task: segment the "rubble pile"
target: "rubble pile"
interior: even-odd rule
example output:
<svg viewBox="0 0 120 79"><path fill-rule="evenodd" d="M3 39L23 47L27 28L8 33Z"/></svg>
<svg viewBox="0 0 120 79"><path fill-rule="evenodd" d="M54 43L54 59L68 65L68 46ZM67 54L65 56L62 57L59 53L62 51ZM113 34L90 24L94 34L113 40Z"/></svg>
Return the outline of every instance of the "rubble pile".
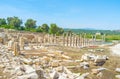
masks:
<svg viewBox="0 0 120 79"><path fill-rule="evenodd" d="M44 56L45 57L34 56L30 58L25 58L25 57L20 55L18 56L14 55L13 52L14 51L10 51L7 49L8 47L4 45L1 45L0 50L1 48L0 53L0 68L3 68L3 73L7 73L10 74L6 76L6 78L13 79L82 79L80 78L84 79L88 74L89 73L85 73L81 75L79 72L79 74L77 73L73 73L65 67L63 66L58 65L60 64L58 60L52 60L51 64L50 62L49 64L50 59L46 59L48 58ZM65 60L66 59L69 59L69 57L64 55ZM2 75L1 77L3 77Z"/></svg>
<svg viewBox="0 0 120 79"><path fill-rule="evenodd" d="M23 36L19 34L20 35L9 34L7 35L3 33L0 33L0 68L2 72L0 75L0 79L83 79L88 78L93 79L89 76L92 75L94 75L102 78L103 74L102 72L109 69L102 67L109 58L108 56L104 55L96 55L92 53L87 53L83 54L80 58L75 60L71 57L64 53L63 51L50 49L41 45L36 44L36 40L35 36L34 35L30 35L31 37L30 39L27 35L23 35ZM73 69L71 68L83 69L85 70L90 69L89 73L88 71L84 72L73 73L70 69ZM35 51L42 50L46 50L43 52L38 52L38 54L44 54L40 56L38 55L32 55L34 54L33 50ZM67 66L62 63L79 63L79 65L69 66L68 64ZM120 68L116 68L115 72L120 73ZM91 68L91 67L93 65L100 68L89 69ZM120 75L119 74L115 76L116 78L120 79ZM26 56L30 54L33 56L28 57ZM100 49L102 50L96 50L99 51L101 52L105 50ZM38 40L37 39L37 43L39 41L42 39ZM30 43L29 44L27 40L29 40ZM93 52L92 50L88 50L91 52L91 51ZM44 40L42 40L42 41L46 41ZM22 37L25 36L27 37ZM28 51L30 52L25 52ZM28 53L31 52L33 53ZM34 37L35 39L33 39ZM29 54L26 54L27 53Z"/></svg>

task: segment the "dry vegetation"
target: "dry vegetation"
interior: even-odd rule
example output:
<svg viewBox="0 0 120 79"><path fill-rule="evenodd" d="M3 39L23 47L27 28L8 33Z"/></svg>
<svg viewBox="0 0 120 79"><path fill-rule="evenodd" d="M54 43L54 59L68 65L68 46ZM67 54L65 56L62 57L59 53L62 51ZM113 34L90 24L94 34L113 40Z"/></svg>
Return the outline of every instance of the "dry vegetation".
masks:
<svg viewBox="0 0 120 79"><path fill-rule="evenodd" d="M55 49L64 51L66 55L70 56L73 60L80 60L82 55L86 53L91 53L88 51L92 49L94 52L90 52L97 55L107 55L109 58L108 62L107 60L106 63L102 66L98 66L90 65L90 68L86 70L81 68L77 68L77 65L81 64L79 63L81 62L73 63L67 63L63 65L74 66L76 66L76 68L72 68L71 71L76 73L80 73L91 72L91 68L92 69L103 67L109 69L104 71L103 72L103 77L101 78L94 76L96 75L91 75L87 78L85 79L116 79L115 76L115 75L119 73L115 72L115 68L119 68L120 66L120 56L116 55L113 55L111 51L110 51L108 46L106 47L99 47L91 48L93 47L85 48L80 48L82 49L78 48L80 49L77 48L73 48L69 47L71 48L65 47L51 47ZM100 52L99 49L104 49L104 51Z"/></svg>

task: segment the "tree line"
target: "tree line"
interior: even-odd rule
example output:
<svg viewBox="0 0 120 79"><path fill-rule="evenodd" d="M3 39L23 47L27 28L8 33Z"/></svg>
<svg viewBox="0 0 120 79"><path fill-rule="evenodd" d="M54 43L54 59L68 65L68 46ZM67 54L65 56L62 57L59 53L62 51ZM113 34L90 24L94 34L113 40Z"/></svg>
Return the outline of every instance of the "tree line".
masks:
<svg viewBox="0 0 120 79"><path fill-rule="evenodd" d="M64 33L64 32L63 28L59 27L58 25L54 23L50 24L50 26L47 25L49 24L44 24L37 26L36 23L37 21L30 18L29 20L28 18L24 24L23 22L20 18L19 20L19 17L13 16L15 17L7 17L7 19L3 18L0 18L0 28L10 29L21 30L27 31L36 32L46 33L55 34L59 35Z"/></svg>

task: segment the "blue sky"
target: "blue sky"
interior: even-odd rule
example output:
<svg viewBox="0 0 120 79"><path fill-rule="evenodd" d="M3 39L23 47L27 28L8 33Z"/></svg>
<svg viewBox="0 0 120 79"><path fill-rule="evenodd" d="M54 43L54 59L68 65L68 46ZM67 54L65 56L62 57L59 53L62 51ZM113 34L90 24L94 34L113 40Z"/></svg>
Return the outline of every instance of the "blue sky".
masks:
<svg viewBox="0 0 120 79"><path fill-rule="evenodd" d="M9 16L17 16L25 22L28 18L31 18L37 21L37 25L40 25L44 23L51 24L51 23L55 23L59 26L65 28L87 28L104 29L120 29L120 0L1 0L0 3L0 18L5 18Z"/></svg>

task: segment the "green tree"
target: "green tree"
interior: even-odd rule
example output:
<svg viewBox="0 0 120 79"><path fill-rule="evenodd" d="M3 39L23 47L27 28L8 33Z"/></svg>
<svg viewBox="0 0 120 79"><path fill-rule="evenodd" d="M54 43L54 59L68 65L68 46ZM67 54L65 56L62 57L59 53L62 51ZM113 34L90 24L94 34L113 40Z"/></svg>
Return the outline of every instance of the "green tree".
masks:
<svg viewBox="0 0 120 79"><path fill-rule="evenodd" d="M64 30L56 25L57 24L51 24L50 26L49 33L52 34L57 34L58 35L63 34Z"/></svg>
<svg viewBox="0 0 120 79"><path fill-rule="evenodd" d="M46 24L42 24L41 28L40 26L42 32L48 33L49 31L49 26Z"/></svg>
<svg viewBox="0 0 120 79"><path fill-rule="evenodd" d="M17 17L13 16L15 17L7 17L7 19L8 25L13 27L17 29L21 26L22 22L22 20Z"/></svg>
<svg viewBox="0 0 120 79"><path fill-rule="evenodd" d="M36 28L36 32L42 32L41 27L42 26L40 26Z"/></svg>
<svg viewBox="0 0 120 79"><path fill-rule="evenodd" d="M58 28L56 24L51 24L50 26L49 33L52 34L56 34L58 32Z"/></svg>
<svg viewBox="0 0 120 79"><path fill-rule="evenodd" d="M0 27L2 25L6 25L6 20L4 18L0 18Z"/></svg>
<svg viewBox="0 0 120 79"><path fill-rule="evenodd" d="M57 35L63 34L64 32L63 28L58 27Z"/></svg>
<svg viewBox="0 0 120 79"><path fill-rule="evenodd" d="M27 21L25 23L25 27L30 30L31 29L36 28L36 21L32 19L27 19Z"/></svg>

